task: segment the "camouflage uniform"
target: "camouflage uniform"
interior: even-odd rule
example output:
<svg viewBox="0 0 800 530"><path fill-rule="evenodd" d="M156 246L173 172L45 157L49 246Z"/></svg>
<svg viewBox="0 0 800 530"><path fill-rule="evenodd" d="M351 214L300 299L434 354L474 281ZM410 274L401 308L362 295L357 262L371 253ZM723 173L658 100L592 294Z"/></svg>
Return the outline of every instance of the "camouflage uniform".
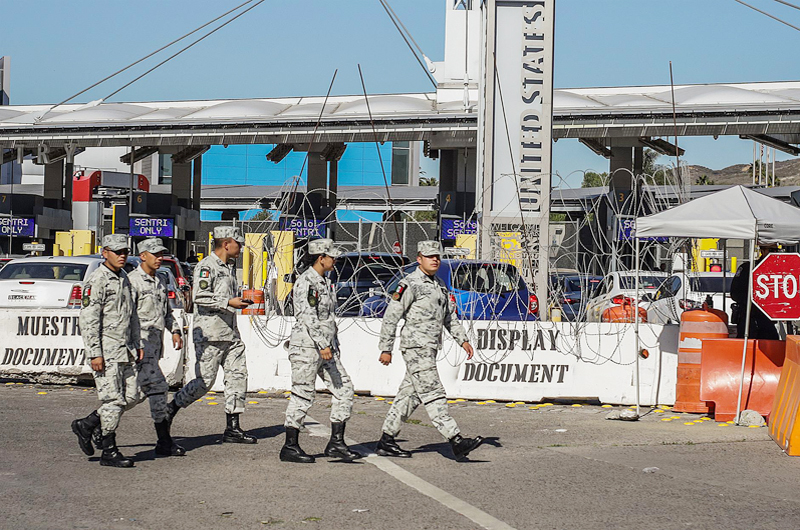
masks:
<svg viewBox="0 0 800 530"><path fill-rule="evenodd" d="M236 317L236 310L228 305L229 300L236 297L238 289L235 266L224 263L215 253L211 253L196 266L194 274L194 312L192 333L197 358L196 373L198 377L185 385L175 396L175 403L180 407L185 407L204 396L214 384L220 365L223 368L224 378L225 412L231 414L238 414L244 411L247 386L247 369L245 359L245 346L238 331Z"/></svg>
<svg viewBox="0 0 800 530"><path fill-rule="evenodd" d="M449 439L459 434L459 429L454 419L449 415L444 388L440 380L436 364L436 355L442 344L442 327L446 328L458 344L468 341L467 333L458 320L454 305L449 299L447 289L440 278L427 276L418 268L401 281L391 299L384 315L378 348L382 351L392 351L399 321L405 317L405 323L401 331L400 347L406 366L406 374L383 425L383 432L393 437L399 433L402 424L422 403L433 423L442 435Z"/></svg>
<svg viewBox="0 0 800 530"><path fill-rule="evenodd" d="M349 420L353 404L354 386L341 363L335 318L336 298L330 280L317 273L313 268L309 268L298 279L293 288L293 296L295 321L289 343L289 356L292 372L292 391L286 413L285 427L301 428L307 413L315 398L315 381L317 374L321 377L332 394L332 403L330 419L332 423L340 423ZM330 347L334 356L328 361L321 359L320 351Z"/></svg>
<svg viewBox="0 0 800 530"><path fill-rule="evenodd" d="M82 305L79 322L88 360L98 357L104 357L104 368L102 372L93 371L99 399L102 403L98 410L103 436L115 432L122 413L142 401L142 394L137 381L136 350L142 348L139 322L134 303L129 279L123 270L116 274L104 264L91 273L84 285Z"/></svg>
<svg viewBox="0 0 800 530"><path fill-rule="evenodd" d="M149 398L152 419L157 423L167 419L167 394L169 386L159 365L159 361L163 355L163 331L168 328L173 334L181 332L181 323L174 318L168 297L168 287L165 280L157 274L153 277L146 273L140 266L128 275L132 288L133 298L138 314L144 351L144 358L139 365L138 383L143 393L143 398Z"/></svg>

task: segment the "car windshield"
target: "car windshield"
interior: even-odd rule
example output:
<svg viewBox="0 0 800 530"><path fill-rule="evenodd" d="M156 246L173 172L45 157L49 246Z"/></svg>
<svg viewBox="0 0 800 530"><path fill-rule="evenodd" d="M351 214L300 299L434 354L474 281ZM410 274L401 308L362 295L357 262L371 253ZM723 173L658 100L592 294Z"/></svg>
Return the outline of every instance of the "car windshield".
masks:
<svg viewBox="0 0 800 530"><path fill-rule="evenodd" d="M459 265L453 274L453 289L481 293L505 293L527 289L514 266L503 264L479 263L465 263Z"/></svg>
<svg viewBox="0 0 800 530"><path fill-rule="evenodd" d="M651 290L657 289L665 279L664 277L641 275L639 278L640 289ZM620 288L623 290L635 290L636 286L636 276L619 276L620 284Z"/></svg>
<svg viewBox="0 0 800 530"><path fill-rule="evenodd" d="M689 279L691 290L695 292L712 293L716 293L729 292L733 276L719 277L690 277Z"/></svg>
<svg viewBox="0 0 800 530"><path fill-rule="evenodd" d="M388 256L380 255L366 254L361 256L347 256L336 261L332 275L332 281L336 283L356 280L361 281L368 279L378 279L382 282L387 282L396 273L398 269L404 265L404 258L397 256Z"/></svg>
<svg viewBox="0 0 800 530"><path fill-rule="evenodd" d="M82 281L88 266L87 264L77 264L53 262L53 263L30 262L28 263L10 263L0 271L0 279L33 279Z"/></svg>
<svg viewBox="0 0 800 530"><path fill-rule="evenodd" d="M583 278L576 277L565 279L565 292L579 292L588 288L589 292L600 282L600 278Z"/></svg>

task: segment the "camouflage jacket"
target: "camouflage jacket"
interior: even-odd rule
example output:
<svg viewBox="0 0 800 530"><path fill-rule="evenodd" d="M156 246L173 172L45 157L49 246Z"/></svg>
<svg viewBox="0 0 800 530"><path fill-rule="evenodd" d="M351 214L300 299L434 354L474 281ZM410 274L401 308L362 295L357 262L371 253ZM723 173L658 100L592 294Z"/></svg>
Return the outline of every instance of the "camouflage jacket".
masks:
<svg viewBox="0 0 800 530"><path fill-rule="evenodd" d="M392 351L395 340L397 325L401 319L405 319L401 334L400 346L401 350L417 348L441 349L442 340L442 328L445 327L459 345L468 340L465 330L458 320L454 303L450 301L447 288L440 278L428 276L418 268L401 281L392 295L384 316L379 341L379 350L384 351Z"/></svg>
<svg viewBox="0 0 800 530"><path fill-rule="evenodd" d="M336 299L332 284L329 279L319 275L313 268L309 268L298 279L293 288L293 298L295 322L290 339L290 347L311 347L320 350L330 347L334 350L338 350L337 326L335 320Z"/></svg>
<svg viewBox="0 0 800 530"><path fill-rule="evenodd" d="M237 296L238 286L234 264L229 265L224 263L216 254L212 253L200 261L195 268L193 285L194 289L194 295L193 338L195 342L218 341L230 341L239 339L240 335L237 326L235 309L228 305L229 300Z"/></svg>
<svg viewBox="0 0 800 530"><path fill-rule="evenodd" d="M142 348L139 320L135 308L130 282L126 273L122 271L115 273L105 265L101 265L89 275L84 285L83 292L82 307L79 318L79 323L86 352L86 358L103 357L106 361L129 362L135 361L137 357L133 350Z"/></svg>
<svg viewBox="0 0 800 530"><path fill-rule="evenodd" d="M168 297L168 287L166 281L157 274L153 277L148 274L139 266L127 276L131 284L134 303L137 310L142 336L142 340L162 340L163 329L169 329L172 333L181 332L181 323L174 318Z"/></svg>

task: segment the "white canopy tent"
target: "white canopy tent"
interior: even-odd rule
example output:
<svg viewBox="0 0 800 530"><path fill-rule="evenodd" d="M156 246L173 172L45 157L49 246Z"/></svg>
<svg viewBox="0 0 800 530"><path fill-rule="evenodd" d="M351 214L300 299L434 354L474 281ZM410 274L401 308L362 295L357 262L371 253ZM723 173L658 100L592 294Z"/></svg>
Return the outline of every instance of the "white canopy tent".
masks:
<svg viewBox="0 0 800 530"><path fill-rule="evenodd" d="M638 324L639 256L640 238L661 237L712 238L750 240L750 264L755 262L755 247L757 243L797 243L800 239L800 209L742 186L736 186L652 215L636 218L636 242L635 246L637 278L636 282L637 372L637 413L638 409ZM739 420L752 301L747 304L741 374L736 416L737 424ZM752 274L748 282L748 300L752 300Z"/></svg>
<svg viewBox="0 0 800 530"><path fill-rule="evenodd" d="M636 235L641 238L650 237L679 237L757 240L763 243L795 243L800 240L800 209L742 186L737 186L708 195L659 213L636 219Z"/></svg>

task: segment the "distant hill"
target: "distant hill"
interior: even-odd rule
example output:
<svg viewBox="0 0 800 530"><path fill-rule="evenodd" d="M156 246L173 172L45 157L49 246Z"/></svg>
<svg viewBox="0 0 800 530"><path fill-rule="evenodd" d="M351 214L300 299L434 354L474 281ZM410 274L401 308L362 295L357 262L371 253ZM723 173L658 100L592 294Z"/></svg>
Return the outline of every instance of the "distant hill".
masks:
<svg viewBox="0 0 800 530"><path fill-rule="evenodd" d="M695 165L687 166L692 184L695 185L698 178L703 175L707 175L709 180L714 184L719 185L752 184L752 164L737 164L718 170L711 169L703 166ZM794 159L785 161L779 161L775 163L775 172L782 186L787 186L800 185L800 159Z"/></svg>

